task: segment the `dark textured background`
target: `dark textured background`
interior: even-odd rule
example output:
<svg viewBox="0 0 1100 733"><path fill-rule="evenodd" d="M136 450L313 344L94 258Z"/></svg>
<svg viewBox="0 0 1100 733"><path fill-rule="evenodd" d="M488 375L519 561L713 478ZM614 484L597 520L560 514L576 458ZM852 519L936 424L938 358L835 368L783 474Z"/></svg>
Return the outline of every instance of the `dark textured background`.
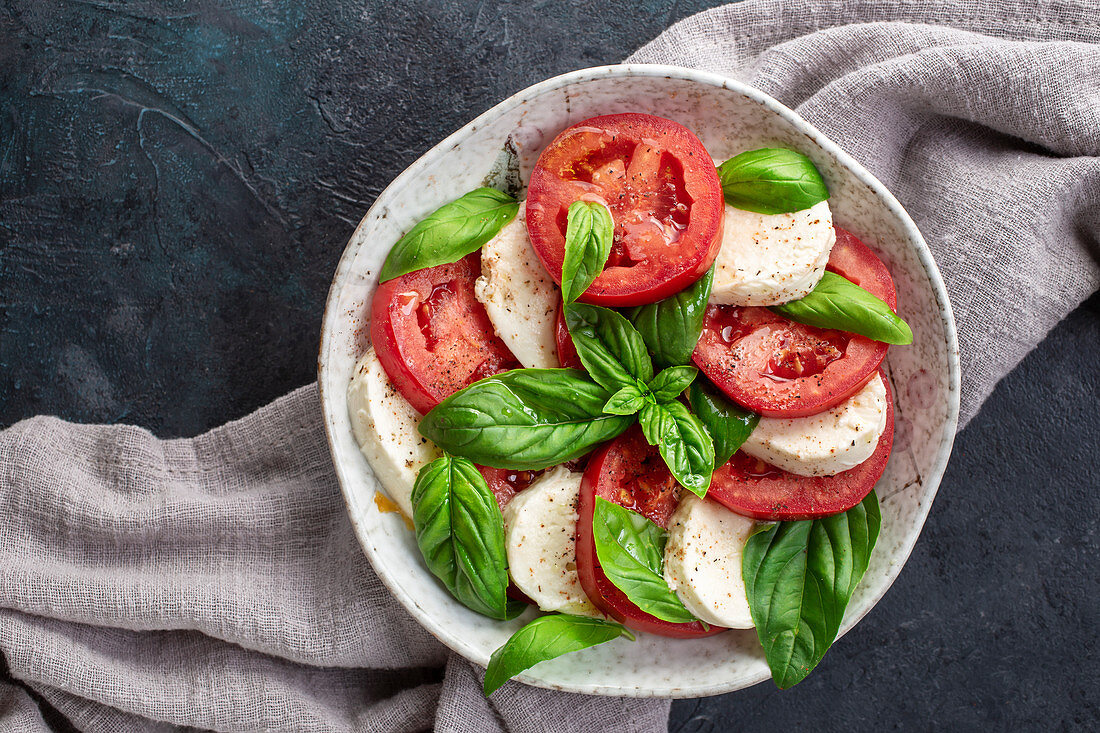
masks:
<svg viewBox="0 0 1100 733"><path fill-rule="evenodd" d="M0 426L39 412L81 421L125 421L149 427L161 436L192 435L249 411L313 378L321 312L330 277L352 227L387 183L435 142L499 100L538 80L573 68L616 62L671 23L714 2L451 2L412 0L403 3L278 0L236 3L6 0L0 9ZM1000 387L960 439L923 535L901 578L874 611L834 648L809 680L782 694L767 684L724 696L673 705L672 730L892 729L1096 729L1100 724L1097 545L1100 424L1100 297L1095 296L1060 326Z"/></svg>

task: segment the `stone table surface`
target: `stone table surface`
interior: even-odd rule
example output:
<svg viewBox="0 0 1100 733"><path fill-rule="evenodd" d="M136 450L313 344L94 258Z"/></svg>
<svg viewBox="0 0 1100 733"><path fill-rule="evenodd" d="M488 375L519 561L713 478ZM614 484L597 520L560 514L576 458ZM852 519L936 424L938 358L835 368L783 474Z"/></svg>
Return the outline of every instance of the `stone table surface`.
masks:
<svg viewBox="0 0 1100 733"><path fill-rule="evenodd" d="M40 412L80 421L137 423L162 436L192 435L241 415L314 378L320 317L331 274L352 228L386 184L434 143L502 98L534 82L571 69L619 61L672 22L715 3L698 0L499 2L281 0L259 3L9 0L0 6L0 426ZM673 731L828 729L1096 729L1100 725L1098 541L1100 342L1100 297L1094 296L1064 322L999 386L979 416L962 433L920 542L891 591L800 686L780 693L769 682L734 694L673 704Z"/></svg>

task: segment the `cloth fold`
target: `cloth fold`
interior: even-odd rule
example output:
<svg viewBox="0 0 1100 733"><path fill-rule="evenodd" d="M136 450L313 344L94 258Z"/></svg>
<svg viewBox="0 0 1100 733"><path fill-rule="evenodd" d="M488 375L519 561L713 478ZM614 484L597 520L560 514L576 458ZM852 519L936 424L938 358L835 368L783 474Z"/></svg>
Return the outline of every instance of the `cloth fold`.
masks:
<svg viewBox="0 0 1100 733"><path fill-rule="evenodd" d="M47 730L36 696L83 730L115 730L456 731L656 731L667 726L669 703L579 696L508 684L487 701L479 693L481 670L446 651L397 604L374 575L352 533L325 445L316 390L311 384L238 421L190 440L161 440L134 426L77 426L51 418L33 418L0 432L0 652L23 689L0 683L0 729ZM855 2L748 0L683 20L637 52L631 61L678 64L724 73L759 87L796 109L880 177L912 214L936 255L952 298L962 346L964 423L1005 373L1100 282L1097 236L1100 222L1100 6L1090 2Z"/></svg>

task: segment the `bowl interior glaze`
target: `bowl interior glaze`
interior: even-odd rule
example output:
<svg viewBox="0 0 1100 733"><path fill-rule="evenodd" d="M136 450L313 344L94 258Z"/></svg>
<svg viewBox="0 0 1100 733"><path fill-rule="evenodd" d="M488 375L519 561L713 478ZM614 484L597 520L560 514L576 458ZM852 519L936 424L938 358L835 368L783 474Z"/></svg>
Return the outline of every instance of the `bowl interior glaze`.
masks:
<svg viewBox="0 0 1100 733"><path fill-rule="evenodd" d="M898 286L899 312L914 329L915 344L890 350L885 367L894 388L896 412L895 450L877 487L882 505L882 531L868 570L850 603L841 634L866 614L897 577L921 530L947 461L956 427L959 397L959 371L956 336L946 292L928 248L901 205L873 176L796 114L760 92L720 76L676 67L619 65L577 71L536 84L497 105L431 149L384 190L353 233L337 269L326 306L319 363L323 410L334 462L359 540L379 577L407 609L443 643L478 664L485 665L489 657L533 612L511 622L498 622L473 613L452 599L424 567L412 534L397 515L380 513L372 499L379 486L354 442L344 394L357 359L369 342L369 304L379 268L392 244L417 221L442 204L485 183L504 185L519 194L541 149L564 127L594 115L635 110L674 119L694 131L718 161L759 146L790 147L810 156L828 184L835 221L874 248L888 265ZM635 643L622 639L540 664L519 677L522 681L543 687L606 695L696 697L733 691L768 678L769 672L754 631L748 629L690 642L641 634Z"/></svg>

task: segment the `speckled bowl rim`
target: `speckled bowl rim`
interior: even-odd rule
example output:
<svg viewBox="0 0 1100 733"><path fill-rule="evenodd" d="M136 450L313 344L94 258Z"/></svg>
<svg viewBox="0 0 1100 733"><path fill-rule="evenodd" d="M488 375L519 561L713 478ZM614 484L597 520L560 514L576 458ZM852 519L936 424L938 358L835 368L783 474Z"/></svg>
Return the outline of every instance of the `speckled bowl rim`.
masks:
<svg viewBox="0 0 1100 733"><path fill-rule="evenodd" d="M407 180L430 168L489 121L558 87L607 77L647 77L679 79L736 92L781 117L835 158L847 170L870 189L906 232L928 277L944 327L948 368L948 402L941 440L930 471L924 478L928 503L923 507L922 528L947 465L957 428L960 391L960 372L957 332L946 288L932 255L914 222L899 202L875 176L798 114L760 90L719 74L670 65L624 64L579 69L537 83L503 100L434 146L398 176L381 192L354 231L339 262L326 300L318 359L320 398L326 436L345 503L357 536L372 566L377 567L380 548L360 525L351 509L348 493L350 462L340 460L333 437L335 410L347 410L344 395L326 395L324 388L326 361L342 288L353 274L352 266L361 245L356 245L359 231L377 213L403 192ZM617 696L693 698L720 694L746 688L770 678L766 672L753 679L684 688L671 685L642 689L606 683L553 684L528 671L515 679L534 686L580 693ZM484 667L488 657L436 623L405 590L383 573L377 573L382 582L414 618L447 647ZM900 552L892 574L860 615L848 620L838 636L842 636L873 608L897 579L919 536L919 530Z"/></svg>

